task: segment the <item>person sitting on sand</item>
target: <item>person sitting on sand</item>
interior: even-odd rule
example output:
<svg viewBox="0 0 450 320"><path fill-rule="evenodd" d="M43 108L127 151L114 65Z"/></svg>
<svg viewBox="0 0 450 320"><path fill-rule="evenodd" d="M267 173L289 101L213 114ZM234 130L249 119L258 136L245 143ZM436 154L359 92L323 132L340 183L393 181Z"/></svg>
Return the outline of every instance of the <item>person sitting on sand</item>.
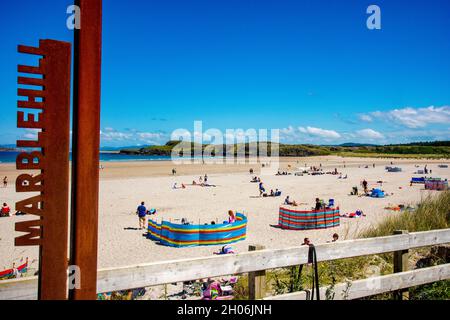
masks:
<svg viewBox="0 0 450 320"><path fill-rule="evenodd" d="M334 233L332 237L332 242L334 242L338 241L339 237L340 236L336 233Z"/></svg>
<svg viewBox="0 0 450 320"><path fill-rule="evenodd" d="M202 184L203 183L203 179L201 175L199 178L199 183Z"/></svg>
<svg viewBox="0 0 450 320"><path fill-rule="evenodd" d="M136 212L138 216L139 220L139 228L140 230L144 228L145 230L145 226L147 210L144 202L141 202L141 205L137 207L137 212Z"/></svg>
<svg viewBox="0 0 450 320"><path fill-rule="evenodd" d="M281 190L280 192L277 188L275 192L275 197L281 196Z"/></svg>
<svg viewBox="0 0 450 320"><path fill-rule="evenodd" d="M0 216L3 217L9 217L10 215L10 214L11 209L10 208L7 204L8 203L3 203L3 205L0 211Z"/></svg>
<svg viewBox="0 0 450 320"><path fill-rule="evenodd" d="M284 204L286 205L290 205L291 203L290 198L289 200L289 196L288 195L285 199Z"/></svg>
<svg viewBox="0 0 450 320"><path fill-rule="evenodd" d="M182 182L182 186L181 184L182 189L185 189L186 187Z"/></svg>
<svg viewBox="0 0 450 320"><path fill-rule="evenodd" d="M322 203L321 203L319 198L316 198L315 211L318 211L322 209Z"/></svg>
<svg viewBox="0 0 450 320"><path fill-rule="evenodd" d="M233 223L237 220L236 219L234 212L231 210L229 210L228 213L229 216L228 221L229 223Z"/></svg>
<svg viewBox="0 0 450 320"><path fill-rule="evenodd" d="M294 201L290 201L290 200L289 196L287 196L284 203L285 205L298 206L298 205L294 199Z"/></svg>
<svg viewBox="0 0 450 320"><path fill-rule="evenodd" d="M192 185L197 185L196 181L194 179L192 182Z"/></svg>
<svg viewBox="0 0 450 320"><path fill-rule="evenodd" d="M304 242L300 245L308 245L308 247L311 243L309 238L304 238Z"/></svg>

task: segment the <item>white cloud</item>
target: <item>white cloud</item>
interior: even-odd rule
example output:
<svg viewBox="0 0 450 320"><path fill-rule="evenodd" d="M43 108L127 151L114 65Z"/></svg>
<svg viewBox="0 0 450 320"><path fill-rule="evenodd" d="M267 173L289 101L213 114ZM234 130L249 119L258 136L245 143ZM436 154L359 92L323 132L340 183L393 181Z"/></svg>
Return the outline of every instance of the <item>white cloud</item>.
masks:
<svg viewBox="0 0 450 320"><path fill-rule="evenodd" d="M140 132L136 130L127 130L124 132L118 131L112 128L108 127L100 131L100 137L103 142L114 143L124 143L147 144L157 144L163 142L167 140L164 133L158 132Z"/></svg>
<svg viewBox="0 0 450 320"><path fill-rule="evenodd" d="M298 128L300 132L309 134L309 135L318 137L326 139L337 139L341 138L341 135L337 132L333 130L328 130L319 128L311 127L307 126L309 127L303 128L305 127L300 127Z"/></svg>
<svg viewBox="0 0 450 320"><path fill-rule="evenodd" d="M384 136L379 132L372 129L364 129L356 132L358 136L362 138L373 139L384 139Z"/></svg>
<svg viewBox="0 0 450 320"><path fill-rule="evenodd" d="M378 111L363 115L359 118L365 117L372 118L372 117L397 123L401 124L412 129L419 128L423 128L431 124L446 124L450 123L450 106L446 106L438 107L430 106L423 108L415 108L409 107L387 111Z"/></svg>
<svg viewBox="0 0 450 320"><path fill-rule="evenodd" d="M372 122L373 120L371 116L366 114L361 114L363 115L359 115L360 120L364 121L365 122Z"/></svg>

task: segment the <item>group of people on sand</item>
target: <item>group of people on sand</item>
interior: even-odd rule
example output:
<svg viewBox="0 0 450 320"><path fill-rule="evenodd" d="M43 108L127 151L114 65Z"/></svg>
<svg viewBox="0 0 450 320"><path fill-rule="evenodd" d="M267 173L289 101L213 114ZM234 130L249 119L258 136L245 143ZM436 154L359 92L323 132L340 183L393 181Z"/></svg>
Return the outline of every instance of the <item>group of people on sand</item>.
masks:
<svg viewBox="0 0 450 320"><path fill-rule="evenodd" d="M325 209L327 206L324 201L323 201L318 198L315 199L315 204L314 208L312 208L313 210L318 211ZM295 200L291 200L289 196L288 196L285 198L284 205L295 206L299 206L299 202L298 204Z"/></svg>
<svg viewBox="0 0 450 320"><path fill-rule="evenodd" d="M269 194L266 193L266 190L262 181L259 181L259 187L260 197L280 197L282 192L278 189L275 190L271 189Z"/></svg>
<svg viewBox="0 0 450 320"><path fill-rule="evenodd" d="M7 203L3 203L2 207L0 209L0 217L10 217L12 216L11 209ZM17 216L22 216L27 214L25 213L20 211L16 211L15 214Z"/></svg>
<svg viewBox="0 0 450 320"><path fill-rule="evenodd" d="M326 242L329 243L333 243L338 241L339 239L339 235L336 233L335 232L332 236L332 240ZM305 239L304 237L303 243L300 245L309 245L307 246L313 245L311 241L307 236Z"/></svg>
<svg viewBox="0 0 450 320"><path fill-rule="evenodd" d="M191 184L193 186L211 187L215 187L215 185L212 185L208 183L208 177L206 173L204 176L200 176L198 180L199 181L193 180ZM186 185L183 183L181 183L181 186L178 186L178 183L174 183L173 187L171 188L176 189L186 189Z"/></svg>
<svg viewBox="0 0 450 320"><path fill-rule="evenodd" d="M287 175L291 175L286 171L281 171L283 172L278 171L276 175L276 176Z"/></svg>

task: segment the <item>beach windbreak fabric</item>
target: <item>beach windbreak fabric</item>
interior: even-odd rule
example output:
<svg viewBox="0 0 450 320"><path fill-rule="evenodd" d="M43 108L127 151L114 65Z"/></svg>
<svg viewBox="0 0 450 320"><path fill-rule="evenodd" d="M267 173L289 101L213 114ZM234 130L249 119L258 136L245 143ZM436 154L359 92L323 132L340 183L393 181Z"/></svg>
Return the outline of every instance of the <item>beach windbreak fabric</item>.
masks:
<svg viewBox="0 0 450 320"><path fill-rule="evenodd" d="M340 212L339 208L330 208L325 210L313 211L303 211L288 209L284 207L280 207L279 212L279 227L283 229L300 230L320 229L336 227L340 225Z"/></svg>
<svg viewBox="0 0 450 320"><path fill-rule="evenodd" d="M149 219L148 224L148 232L147 237L152 240L157 241L164 245L174 247L190 247L216 245L223 245L244 240L246 239L247 217L241 213L236 213L236 222L212 225L188 225L176 224L165 221L159 224L156 221Z"/></svg>

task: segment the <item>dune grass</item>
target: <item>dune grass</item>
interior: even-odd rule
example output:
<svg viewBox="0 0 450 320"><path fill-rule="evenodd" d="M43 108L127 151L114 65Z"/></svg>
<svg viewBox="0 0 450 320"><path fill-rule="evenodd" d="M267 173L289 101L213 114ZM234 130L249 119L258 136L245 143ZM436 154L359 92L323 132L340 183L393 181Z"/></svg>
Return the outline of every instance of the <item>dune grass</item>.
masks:
<svg viewBox="0 0 450 320"><path fill-rule="evenodd" d="M406 211L388 218L378 225L372 227L361 232L358 237L363 238L376 237L392 235L395 230L407 230L410 232L415 232L432 230L450 228L450 191L444 191L435 196L430 196L425 199L418 205L416 210L412 211Z"/></svg>
<svg viewBox="0 0 450 320"><path fill-rule="evenodd" d="M406 230L413 232L450 228L450 191L446 191L434 196L429 196L420 203L414 211L407 211L388 218L378 225L360 232L357 238L366 238L392 235L395 230ZM336 283L348 282L366 278L372 274L385 275L393 272L392 253L369 256L357 257L319 263L319 276L321 286L330 285L332 289ZM311 286L311 268L306 266L303 275L298 275L298 267L291 267L268 271L266 279L274 294L280 294L302 290ZM429 299L450 299L450 281L446 280L410 289L410 299L414 300ZM365 299L392 299L391 293L375 296ZM429 254L429 250L418 249L421 255Z"/></svg>

